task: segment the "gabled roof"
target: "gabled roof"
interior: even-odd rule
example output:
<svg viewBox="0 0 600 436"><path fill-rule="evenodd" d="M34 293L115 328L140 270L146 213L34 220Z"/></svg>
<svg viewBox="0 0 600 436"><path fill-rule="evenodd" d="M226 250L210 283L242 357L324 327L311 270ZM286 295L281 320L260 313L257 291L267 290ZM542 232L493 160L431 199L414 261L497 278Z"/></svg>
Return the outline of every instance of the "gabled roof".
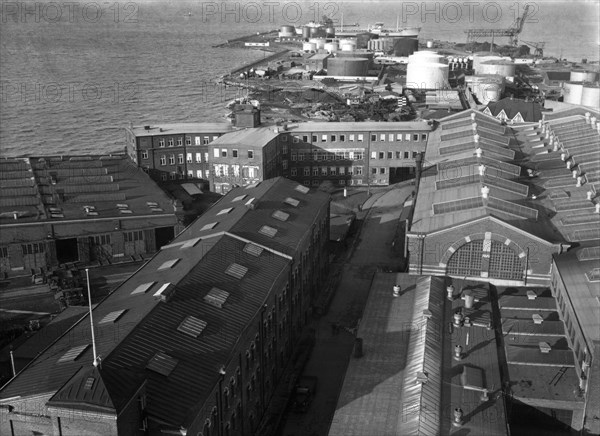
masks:
<svg viewBox="0 0 600 436"><path fill-rule="evenodd" d="M206 133L224 133L231 132L233 128L230 123L160 123L150 125L150 129L146 129L145 126L134 126L128 129L136 136L141 137L143 136L174 135L189 134L187 135Z"/></svg>
<svg viewBox="0 0 600 436"><path fill-rule="evenodd" d="M519 112L525 122L538 122L542 117L542 109L540 105L533 101L526 102L525 100L515 99L507 97L496 102L491 102L486 106L495 118L500 112L504 111L508 119L512 120Z"/></svg>

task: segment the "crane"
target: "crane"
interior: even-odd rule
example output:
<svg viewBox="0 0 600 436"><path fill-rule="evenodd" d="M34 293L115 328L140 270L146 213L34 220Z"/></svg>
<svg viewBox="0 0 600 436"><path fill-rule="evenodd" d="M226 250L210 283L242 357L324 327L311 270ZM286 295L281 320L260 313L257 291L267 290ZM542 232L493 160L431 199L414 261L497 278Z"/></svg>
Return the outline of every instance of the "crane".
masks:
<svg viewBox="0 0 600 436"><path fill-rule="evenodd" d="M469 29L464 32L467 33L467 42L472 42L474 39L482 37L492 37L492 44L495 37L508 37L513 46L518 46L518 36L521 32L529 12L530 5L528 3L524 9L522 16L517 18L511 27L507 29L491 29L487 28Z"/></svg>
<svg viewBox="0 0 600 436"><path fill-rule="evenodd" d="M537 58L542 58L543 56L543 50L545 46L545 42L533 42L521 40L521 42L535 49L534 53L534 57Z"/></svg>

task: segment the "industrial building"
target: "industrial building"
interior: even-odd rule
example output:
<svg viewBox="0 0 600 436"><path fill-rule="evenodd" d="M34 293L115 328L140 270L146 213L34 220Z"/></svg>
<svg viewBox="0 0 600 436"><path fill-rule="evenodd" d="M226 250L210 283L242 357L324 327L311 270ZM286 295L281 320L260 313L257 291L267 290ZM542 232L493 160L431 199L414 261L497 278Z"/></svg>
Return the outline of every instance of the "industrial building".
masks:
<svg viewBox="0 0 600 436"><path fill-rule="evenodd" d="M535 414L545 416L548 421L593 434L600 432L600 423L596 418L599 403L600 371L599 340L600 282L597 265L600 232L598 218L600 211L597 194L600 183L600 140L597 119L599 114L580 107L575 110L547 114L540 122L509 127L492 117L474 110L440 119L441 126L431 133L410 230L407 234L411 274L449 276L454 280L487 282L497 288L505 355L508 367L507 382L514 411L509 418L527 426Z"/></svg>
<svg viewBox="0 0 600 436"><path fill-rule="evenodd" d="M0 159L0 177L2 181L2 197L0 201L0 271L4 276L27 275L47 270L69 262L87 264L106 261L111 262L127 260L152 253L173 238L179 230L175 203L140 169L131 162L126 155L106 155L102 156L55 156Z"/></svg>
<svg viewBox="0 0 600 436"><path fill-rule="evenodd" d="M232 131L233 127L227 123L178 123L176 124L163 124L139 126L130 125L126 130L126 150L132 161L149 173L152 178L158 182L188 178L195 178L205 180L209 179L208 144L224 134ZM250 115L251 119L255 117L254 113Z"/></svg>
<svg viewBox="0 0 600 436"><path fill-rule="evenodd" d="M310 304L328 270L327 242L329 238L329 195L308 189L282 177L234 189L161 250L65 333L54 341L0 390L0 431L3 435L40 434L75 435L127 435L158 434L247 435L255 433L285 367L295 349L308 317Z"/></svg>

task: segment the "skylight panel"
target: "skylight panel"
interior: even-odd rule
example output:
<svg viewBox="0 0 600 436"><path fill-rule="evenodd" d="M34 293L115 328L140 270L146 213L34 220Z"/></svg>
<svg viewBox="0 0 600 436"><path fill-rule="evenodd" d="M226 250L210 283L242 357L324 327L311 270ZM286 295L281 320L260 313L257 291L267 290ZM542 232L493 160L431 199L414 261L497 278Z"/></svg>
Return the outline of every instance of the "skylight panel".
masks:
<svg viewBox="0 0 600 436"><path fill-rule="evenodd" d="M280 210L275 210L277 211L273 212L272 217L280 221L284 221L283 222L287 221L290 215L287 213Z"/></svg>
<svg viewBox="0 0 600 436"><path fill-rule="evenodd" d="M193 247L197 245L201 240L200 236L199 238L195 238L188 240L181 245L180 249L184 249Z"/></svg>
<svg viewBox="0 0 600 436"><path fill-rule="evenodd" d="M277 229L266 225L264 225L259 229L259 233L260 233L271 238L275 236L277 232Z"/></svg>
<svg viewBox="0 0 600 436"><path fill-rule="evenodd" d="M131 295L145 293L157 282L150 282L148 283L144 283L135 288L131 293Z"/></svg>
<svg viewBox="0 0 600 436"><path fill-rule="evenodd" d="M264 250L263 248L257 245L251 243L247 243L244 248L243 251L253 256L258 257L261 255Z"/></svg>
<svg viewBox="0 0 600 436"><path fill-rule="evenodd" d="M284 203L290 205L294 207L298 207L300 201L296 199L291 197L287 197L284 201Z"/></svg>
<svg viewBox="0 0 600 436"><path fill-rule="evenodd" d="M310 190L311 189L307 187L302 185L297 185L295 188L295 190L304 194L307 194Z"/></svg>
<svg viewBox="0 0 600 436"><path fill-rule="evenodd" d="M57 362L57 363L61 363L73 361L75 360L83 354L90 345L91 344L85 344L75 347L74 347L67 351Z"/></svg>
<svg viewBox="0 0 600 436"><path fill-rule="evenodd" d="M95 378L93 377L88 377L85 382L84 387L85 390L91 390L93 387L95 382Z"/></svg>
<svg viewBox="0 0 600 436"><path fill-rule="evenodd" d="M231 201L233 202L237 202L242 200L246 198L248 196L245 194L243 195L241 195L236 197Z"/></svg>
<svg viewBox="0 0 600 436"><path fill-rule="evenodd" d="M211 222L213 223L209 223L203 226L200 230L201 231L209 230L214 228L218 223L219 222Z"/></svg>
<svg viewBox="0 0 600 436"><path fill-rule="evenodd" d="M196 338L199 336L207 325L207 322L193 316L187 316L180 324L177 329L178 331L193 337Z"/></svg>
<svg viewBox="0 0 600 436"><path fill-rule="evenodd" d="M99 324L115 322L128 310L124 309L122 310L115 311L108 313L105 317L100 320Z"/></svg>
<svg viewBox="0 0 600 436"><path fill-rule="evenodd" d="M227 214L233 210L233 209L231 206L230 208L226 208L219 211L216 215L222 215Z"/></svg>
<svg viewBox="0 0 600 436"><path fill-rule="evenodd" d="M221 308L226 301L229 296L229 293L219 288L213 287L205 297L204 296L204 301L216 307Z"/></svg>
<svg viewBox="0 0 600 436"><path fill-rule="evenodd" d="M175 259L172 259L165 262L156 270L159 271L169 269L174 267L180 260L179 258Z"/></svg>
<svg viewBox="0 0 600 436"><path fill-rule="evenodd" d="M152 371L165 376L169 376L178 363L178 360L166 354L161 352L157 352L149 362L145 368Z"/></svg>
<svg viewBox="0 0 600 436"><path fill-rule="evenodd" d="M240 265L236 263L232 263L226 270L225 273L230 276L234 277L238 279L242 279L247 272L248 268L244 266Z"/></svg>

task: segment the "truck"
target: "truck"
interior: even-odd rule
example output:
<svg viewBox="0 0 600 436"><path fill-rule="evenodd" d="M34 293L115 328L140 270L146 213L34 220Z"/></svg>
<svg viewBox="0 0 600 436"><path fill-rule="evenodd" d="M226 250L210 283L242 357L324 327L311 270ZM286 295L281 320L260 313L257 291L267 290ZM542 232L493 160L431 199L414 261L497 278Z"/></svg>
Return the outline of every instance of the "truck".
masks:
<svg viewBox="0 0 600 436"><path fill-rule="evenodd" d="M306 413L313 399L316 389L318 381L318 378L314 376L303 376L298 379L295 389L294 401L293 408L296 413Z"/></svg>

